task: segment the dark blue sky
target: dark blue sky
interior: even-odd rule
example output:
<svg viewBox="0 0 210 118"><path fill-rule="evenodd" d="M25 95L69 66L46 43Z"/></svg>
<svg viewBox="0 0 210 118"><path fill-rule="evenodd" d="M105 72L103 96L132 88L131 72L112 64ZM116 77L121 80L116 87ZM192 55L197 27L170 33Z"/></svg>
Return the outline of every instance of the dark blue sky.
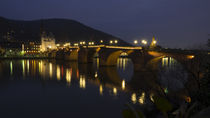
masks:
<svg viewBox="0 0 210 118"><path fill-rule="evenodd" d="M210 34L210 0L0 0L0 16L13 19L30 20L44 18L64 18L73 19L92 27L114 35L119 37L129 42L131 42L135 39L147 38L150 41L153 34L158 38L158 44L169 47L187 47L191 46L195 44L206 43L208 38L208 34Z"/></svg>

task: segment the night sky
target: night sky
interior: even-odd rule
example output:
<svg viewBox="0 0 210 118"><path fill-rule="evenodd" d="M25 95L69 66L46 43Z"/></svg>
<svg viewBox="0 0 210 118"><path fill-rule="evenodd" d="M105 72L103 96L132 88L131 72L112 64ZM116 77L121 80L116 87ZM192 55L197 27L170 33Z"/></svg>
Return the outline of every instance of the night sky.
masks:
<svg viewBox="0 0 210 118"><path fill-rule="evenodd" d="M134 39L140 39L145 38L151 40L153 33L158 39L158 43L163 46L168 47L188 47L192 46L206 43L207 39L209 38L208 34L210 34L210 0L0 0L0 16L12 19L29 20L39 19L44 18L62 18L73 19L78 21L89 26L117 36L129 42L133 42Z"/></svg>

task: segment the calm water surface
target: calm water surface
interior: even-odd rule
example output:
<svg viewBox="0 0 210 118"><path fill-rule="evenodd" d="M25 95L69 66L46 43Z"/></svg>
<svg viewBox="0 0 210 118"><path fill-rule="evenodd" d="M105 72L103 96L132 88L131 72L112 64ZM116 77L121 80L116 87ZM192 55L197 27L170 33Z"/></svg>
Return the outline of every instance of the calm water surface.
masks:
<svg viewBox="0 0 210 118"><path fill-rule="evenodd" d="M89 117L90 118L122 118L122 111L127 109L126 104L129 104L134 107L147 111L154 111L154 106L152 103L152 96L156 90L156 79L151 76L152 74L146 71L137 73L133 71L133 65L130 59L126 58L118 58L117 67L98 67L99 60L95 59L93 64L77 64L77 62L69 62L50 60L0 60L0 117L3 118L16 118L14 117L27 118L70 118L74 117L79 118ZM159 83L169 91L172 90L178 90L182 89L182 84L171 76L172 75L170 70L173 70L177 64L171 59L163 59L160 63L160 67L163 68L161 74L162 75L160 79L158 79ZM175 87L169 85L170 82L174 83L177 83ZM167 79L169 75L172 78L169 83ZM157 75L158 72L153 74Z"/></svg>

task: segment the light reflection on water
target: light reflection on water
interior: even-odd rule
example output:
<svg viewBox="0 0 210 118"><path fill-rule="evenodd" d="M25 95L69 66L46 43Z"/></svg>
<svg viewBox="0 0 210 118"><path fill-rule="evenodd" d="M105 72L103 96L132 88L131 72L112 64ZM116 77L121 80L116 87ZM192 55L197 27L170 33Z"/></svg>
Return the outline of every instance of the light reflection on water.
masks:
<svg viewBox="0 0 210 118"><path fill-rule="evenodd" d="M159 80L162 85L165 89L164 88L165 93L168 93L168 90L176 90L174 91L184 88L184 85L187 81L188 74L187 71L185 71L181 64L173 58L169 57L165 57L161 59L163 60L162 61L160 69L160 73L161 75L160 80Z"/></svg>
<svg viewBox="0 0 210 118"><path fill-rule="evenodd" d="M76 96L74 101L78 103L82 100L89 99L84 103L89 105L89 102L94 101L97 108L100 106L106 106L107 102L111 103L115 102L119 103L115 107L120 106L118 110L122 110L124 104L129 103L137 105L149 104L153 99L154 93L149 92L146 90L153 87L149 87L152 82L151 81L147 82L143 79L142 75L137 74L133 72L133 65L131 60L127 58L119 58L117 62L117 68L99 68L99 59L95 57L94 66L82 64L78 64L75 62L58 62L54 60L49 61L47 60L22 60L0 61L0 78L13 78L15 82L17 77L20 78L24 78L27 80L35 79L34 81L40 80L42 84L43 82L51 84L51 82L50 81L58 83L65 83L64 86L71 87L72 91L68 90L69 96L65 94L60 91L59 95L68 97L69 98ZM162 67L170 67L174 68L176 64L175 60L171 58L163 58L161 62ZM143 87L141 91L134 91L135 87L132 83L137 84L138 88ZM110 114L116 114L117 117L121 117L120 112ZM82 94L80 95L86 98L78 98L77 94ZM96 100L101 99L104 100L104 104ZM60 102L63 99L58 96L56 97ZM103 110L110 109L110 113L115 108L107 108ZM41 91L33 90L37 87L35 87L30 91L35 91L38 93ZM53 93L54 92L49 90L47 94ZM147 79L148 75L145 75L144 78ZM62 90L66 92L66 88ZM22 85L25 86L27 90L27 85ZM85 107L82 105L78 106L81 107ZM79 107L76 105L74 105L74 107ZM52 88L53 88L54 84L52 84ZM143 88L146 85L146 89ZM46 97L45 95L40 97ZM69 108L73 110L73 107ZM8 82L4 84L9 84ZM7 97L12 97L8 95ZM100 98L98 96L104 97ZM18 99L17 97L13 99Z"/></svg>

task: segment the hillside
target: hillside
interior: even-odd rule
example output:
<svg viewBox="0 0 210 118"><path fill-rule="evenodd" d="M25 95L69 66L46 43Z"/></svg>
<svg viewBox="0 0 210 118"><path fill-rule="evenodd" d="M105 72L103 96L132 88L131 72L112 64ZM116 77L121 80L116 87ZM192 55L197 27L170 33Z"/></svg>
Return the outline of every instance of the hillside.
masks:
<svg viewBox="0 0 210 118"><path fill-rule="evenodd" d="M8 41L8 36L10 37L9 41L14 42L18 41L19 42L33 41L40 42L40 32L41 26L44 31L49 33L51 32L55 36L56 42L57 43L67 42L71 42L86 41L86 42L90 41L94 41L95 43L99 43L101 39L102 40L103 40L105 44L109 44L109 40L118 40L118 45L124 45L122 46L131 45L126 42L118 38L106 33L99 31L73 20L61 19L49 19L39 20L29 21L11 20L1 17L0 18L0 42ZM10 32L10 35L8 35L8 32Z"/></svg>

